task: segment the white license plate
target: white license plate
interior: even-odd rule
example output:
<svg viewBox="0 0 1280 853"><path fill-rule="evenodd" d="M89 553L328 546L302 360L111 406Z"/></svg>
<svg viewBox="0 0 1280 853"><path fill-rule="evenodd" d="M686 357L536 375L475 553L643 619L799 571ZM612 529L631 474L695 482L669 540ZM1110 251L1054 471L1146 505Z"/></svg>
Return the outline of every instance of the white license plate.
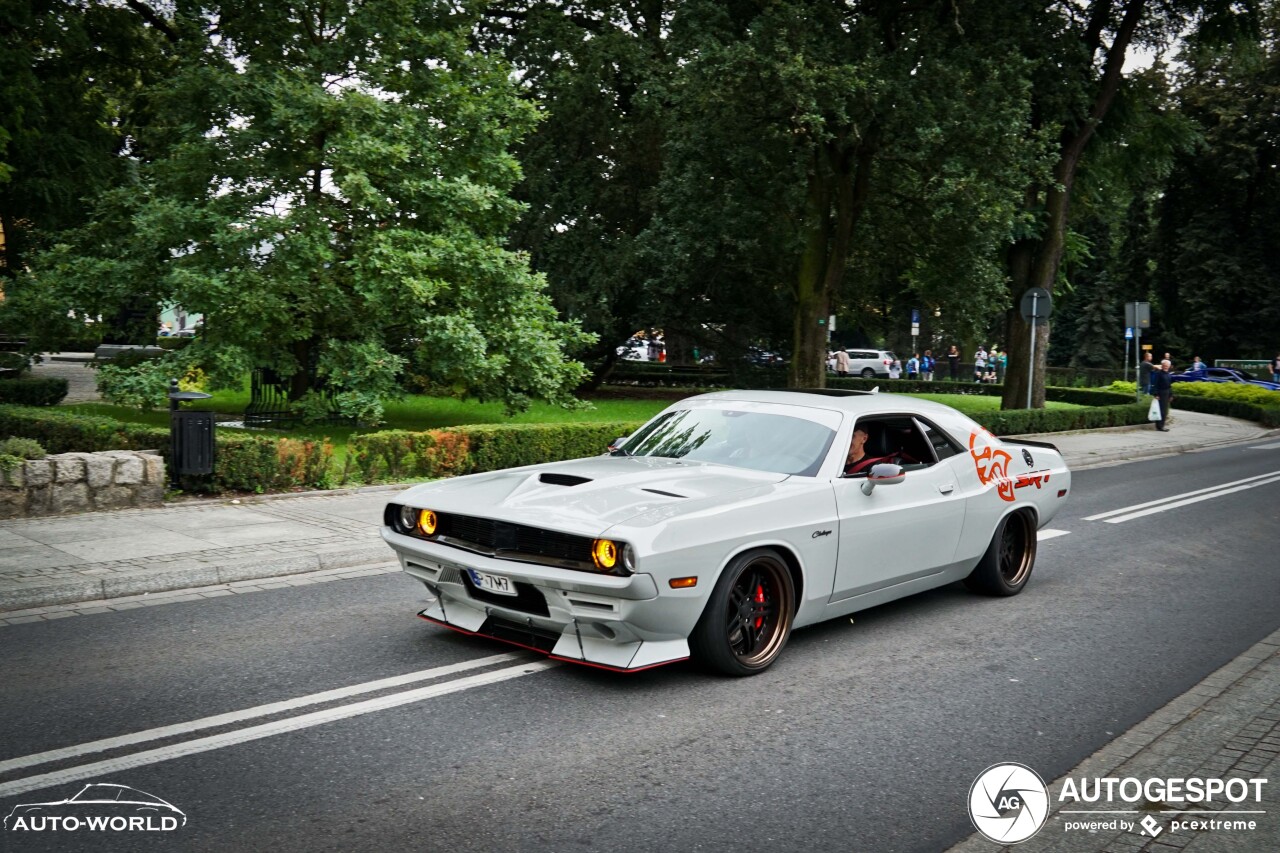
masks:
<svg viewBox="0 0 1280 853"><path fill-rule="evenodd" d="M468 570L474 584L482 590L498 594L514 596L518 594L510 578L490 574L471 569Z"/></svg>

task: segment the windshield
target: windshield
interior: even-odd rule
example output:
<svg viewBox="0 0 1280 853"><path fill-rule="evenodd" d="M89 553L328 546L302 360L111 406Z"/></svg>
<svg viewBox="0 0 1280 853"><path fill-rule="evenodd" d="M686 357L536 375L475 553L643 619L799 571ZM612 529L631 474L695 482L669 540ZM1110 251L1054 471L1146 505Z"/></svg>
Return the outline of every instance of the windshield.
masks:
<svg viewBox="0 0 1280 853"><path fill-rule="evenodd" d="M699 408L669 412L648 424L628 439L619 452L629 455L677 458L716 463L783 474L815 475L835 436L835 430L810 420L769 413L728 409Z"/></svg>

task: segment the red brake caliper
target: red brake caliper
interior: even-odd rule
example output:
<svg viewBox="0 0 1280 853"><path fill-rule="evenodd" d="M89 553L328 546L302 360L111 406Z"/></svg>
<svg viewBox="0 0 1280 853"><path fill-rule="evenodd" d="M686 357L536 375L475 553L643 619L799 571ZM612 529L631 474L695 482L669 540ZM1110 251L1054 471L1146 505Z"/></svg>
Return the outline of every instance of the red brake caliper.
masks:
<svg viewBox="0 0 1280 853"><path fill-rule="evenodd" d="M754 600L757 604L762 605L764 604L765 600L764 592L762 584L758 583L756 591L755 590ZM756 630L760 629L764 621L763 616L757 616L754 626Z"/></svg>

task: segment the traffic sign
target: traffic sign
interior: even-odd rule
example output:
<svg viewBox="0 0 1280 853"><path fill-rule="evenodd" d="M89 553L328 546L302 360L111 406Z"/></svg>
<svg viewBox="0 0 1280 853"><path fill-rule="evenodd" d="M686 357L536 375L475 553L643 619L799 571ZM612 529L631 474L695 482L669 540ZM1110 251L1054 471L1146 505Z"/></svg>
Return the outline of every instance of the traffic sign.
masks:
<svg viewBox="0 0 1280 853"><path fill-rule="evenodd" d="M1134 329L1131 327L1126 327L1125 334L1125 339L1133 339L1134 335Z"/></svg>
<svg viewBox="0 0 1280 853"><path fill-rule="evenodd" d="M1046 319L1052 314L1052 296L1045 288L1031 287L1022 296L1020 308L1023 319L1028 321Z"/></svg>

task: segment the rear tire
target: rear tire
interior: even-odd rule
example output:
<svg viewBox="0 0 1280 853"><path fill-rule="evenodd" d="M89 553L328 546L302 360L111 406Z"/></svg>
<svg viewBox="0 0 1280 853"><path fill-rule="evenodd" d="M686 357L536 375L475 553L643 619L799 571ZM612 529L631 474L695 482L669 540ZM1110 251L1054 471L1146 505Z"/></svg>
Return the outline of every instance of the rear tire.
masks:
<svg viewBox="0 0 1280 853"><path fill-rule="evenodd" d="M1034 566L1038 541L1033 516L1030 512L1015 512L1005 517L999 524L987 549L969 576L964 579L965 585L975 592L995 596L1010 596L1018 594L1026 584Z"/></svg>
<svg viewBox="0 0 1280 853"><path fill-rule="evenodd" d="M789 569L777 553L769 549L754 549L735 558L720 576L703 613L689 638L692 655L703 665L723 674L740 677L757 674L769 667L781 652L790 634L795 610L794 586Z"/></svg>
<svg viewBox="0 0 1280 853"><path fill-rule="evenodd" d="M864 368L861 372L861 377L867 379L874 378L876 374L874 370L870 368Z"/></svg>

